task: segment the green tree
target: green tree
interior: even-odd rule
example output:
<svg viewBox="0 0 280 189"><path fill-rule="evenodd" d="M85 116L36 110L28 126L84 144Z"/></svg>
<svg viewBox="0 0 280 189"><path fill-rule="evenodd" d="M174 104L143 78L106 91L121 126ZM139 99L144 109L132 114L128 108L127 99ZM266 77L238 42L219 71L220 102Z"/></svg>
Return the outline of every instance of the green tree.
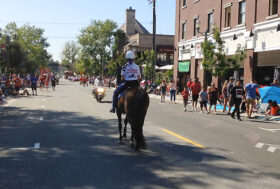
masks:
<svg viewBox="0 0 280 189"><path fill-rule="evenodd" d="M96 20L92 21L90 25L83 29L82 30L80 35L78 39L78 41L81 47L81 52L88 57L89 55L93 59L91 68L95 69L99 69L92 72L99 74L102 72L101 68L102 68L97 59L97 55L100 55L101 59L101 63L106 67L106 63L107 63L111 60L112 56L112 48L114 44L114 36L117 25L114 21L108 19L104 21Z"/></svg>
<svg viewBox="0 0 280 189"><path fill-rule="evenodd" d="M136 63L139 65L143 65L144 66L144 70L143 73L145 78L151 80L153 77L153 63L152 65L154 55L154 51L152 50L148 50L144 51L141 55L141 57L136 59Z"/></svg>
<svg viewBox="0 0 280 189"><path fill-rule="evenodd" d="M239 44L235 54L234 56L228 57L225 52L225 50L224 43L225 43L221 37L220 32L218 28L214 28L213 34L214 42L210 41L207 38L202 44L202 49L204 58L203 59L202 64L204 69L208 71L214 76L222 78L232 69L235 70L239 70L240 66L240 64L246 57L245 47L241 47Z"/></svg>
<svg viewBox="0 0 280 189"><path fill-rule="evenodd" d="M65 43L64 48L62 52L62 66L66 67L68 69L73 70L75 67L75 65L74 65L77 60L80 49L80 48L76 42L74 41L69 41Z"/></svg>
<svg viewBox="0 0 280 189"><path fill-rule="evenodd" d="M22 27L18 28L17 33L17 40L21 45L26 56L26 62L25 60L26 67L28 71L35 71L35 69L37 69L41 67L45 67L48 63L51 58L51 54L50 56L47 51L47 47L49 47L49 44L47 42L47 38L44 37L44 29L40 28L35 27L37 26L23 25Z"/></svg>

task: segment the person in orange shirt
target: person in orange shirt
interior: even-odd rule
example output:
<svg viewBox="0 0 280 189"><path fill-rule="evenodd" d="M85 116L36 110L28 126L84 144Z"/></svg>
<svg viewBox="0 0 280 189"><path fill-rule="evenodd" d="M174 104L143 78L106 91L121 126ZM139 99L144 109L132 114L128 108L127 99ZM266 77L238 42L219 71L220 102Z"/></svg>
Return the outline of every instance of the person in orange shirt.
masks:
<svg viewBox="0 0 280 189"><path fill-rule="evenodd" d="M270 105L270 110L265 114L268 115L275 116L279 115L278 110L279 112L279 107L276 101L273 101L271 107Z"/></svg>

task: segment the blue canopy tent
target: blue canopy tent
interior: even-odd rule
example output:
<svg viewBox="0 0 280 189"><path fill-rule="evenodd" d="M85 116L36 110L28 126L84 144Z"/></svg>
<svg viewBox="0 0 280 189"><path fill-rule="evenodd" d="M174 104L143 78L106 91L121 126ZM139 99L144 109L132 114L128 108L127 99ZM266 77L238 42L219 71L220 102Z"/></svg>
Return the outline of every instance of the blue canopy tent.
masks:
<svg viewBox="0 0 280 189"><path fill-rule="evenodd" d="M262 100L262 103L268 103L268 100L277 101L278 104L280 104L280 88L278 87L270 86L272 87L266 87L260 88L258 89Z"/></svg>

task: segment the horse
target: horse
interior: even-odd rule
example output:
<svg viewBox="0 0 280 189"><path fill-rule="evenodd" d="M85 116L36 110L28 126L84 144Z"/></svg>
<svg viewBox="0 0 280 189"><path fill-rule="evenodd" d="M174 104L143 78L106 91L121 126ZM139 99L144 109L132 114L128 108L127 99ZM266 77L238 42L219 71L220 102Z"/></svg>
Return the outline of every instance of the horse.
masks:
<svg viewBox="0 0 280 189"><path fill-rule="evenodd" d="M149 97L146 91L139 87L135 87L137 88L130 88L126 89L120 99L118 100L116 112L118 119L119 136L120 144L123 144L123 137L127 138L126 137L126 129L127 123L129 123L131 127L132 134L131 135L131 141L132 147L134 144L134 139L136 143L135 148L135 150L139 150L141 148L145 149L146 147L145 141L143 133L143 128L145 117L149 106L150 100L149 102ZM127 115L124 121L125 124L124 133L122 136L122 120L121 115L123 114Z"/></svg>

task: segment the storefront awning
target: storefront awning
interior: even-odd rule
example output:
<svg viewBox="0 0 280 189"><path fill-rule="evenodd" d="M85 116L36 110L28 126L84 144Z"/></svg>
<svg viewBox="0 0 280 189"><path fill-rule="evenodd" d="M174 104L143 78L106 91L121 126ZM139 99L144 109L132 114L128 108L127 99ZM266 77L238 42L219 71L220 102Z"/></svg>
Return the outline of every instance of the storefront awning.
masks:
<svg viewBox="0 0 280 189"><path fill-rule="evenodd" d="M179 62L179 72L189 72L190 62Z"/></svg>

